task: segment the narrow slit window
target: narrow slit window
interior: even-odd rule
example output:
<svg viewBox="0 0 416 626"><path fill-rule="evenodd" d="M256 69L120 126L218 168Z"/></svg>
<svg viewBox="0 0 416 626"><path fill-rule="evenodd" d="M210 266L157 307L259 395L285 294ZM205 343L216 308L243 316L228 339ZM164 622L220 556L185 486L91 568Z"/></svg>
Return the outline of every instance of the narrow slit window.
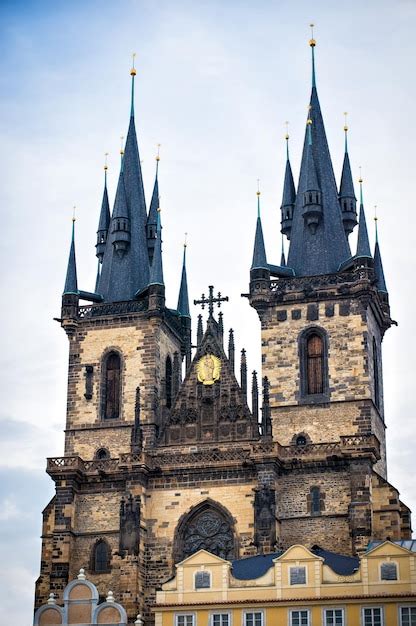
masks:
<svg viewBox="0 0 416 626"><path fill-rule="evenodd" d="M120 356L116 353L111 353L107 359L105 367L105 390L104 413L104 419L115 419L119 418L120 412L120 394L121 372L121 363Z"/></svg>
<svg viewBox="0 0 416 626"><path fill-rule="evenodd" d="M166 357L165 374L165 383L166 387L165 391L166 399L166 405L169 409L172 405L172 362L170 356Z"/></svg>
<svg viewBox="0 0 416 626"><path fill-rule="evenodd" d="M93 561L94 571L97 573L108 572L110 569L110 559L109 548L108 544L104 541L98 541L94 548L94 556Z"/></svg>

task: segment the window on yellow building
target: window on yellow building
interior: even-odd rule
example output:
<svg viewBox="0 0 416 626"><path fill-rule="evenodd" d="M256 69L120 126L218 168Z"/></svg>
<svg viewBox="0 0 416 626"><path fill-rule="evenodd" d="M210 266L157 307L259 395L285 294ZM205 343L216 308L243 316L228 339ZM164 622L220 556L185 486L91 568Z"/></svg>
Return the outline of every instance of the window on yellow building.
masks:
<svg viewBox="0 0 416 626"><path fill-rule="evenodd" d="M175 626L195 626L195 618L194 614L177 614L175 617Z"/></svg>
<svg viewBox="0 0 416 626"><path fill-rule="evenodd" d="M261 611L257 611L255 612L246 612L244 615L244 626L263 626L263 612Z"/></svg>
<svg viewBox="0 0 416 626"><path fill-rule="evenodd" d="M304 567L290 567L290 585L302 585L306 584L306 568Z"/></svg>
<svg viewBox="0 0 416 626"><path fill-rule="evenodd" d="M345 622L344 613L344 609L324 609L324 626L344 626Z"/></svg>
<svg viewBox="0 0 416 626"><path fill-rule="evenodd" d="M387 563L382 563L380 567L380 576L381 580L390 581L395 581L398 579L397 572L397 566L395 563L389 562L385 562Z"/></svg>
<svg viewBox="0 0 416 626"><path fill-rule="evenodd" d="M310 626L310 613L308 609L301 610L290 610L290 626Z"/></svg>
<svg viewBox="0 0 416 626"><path fill-rule="evenodd" d="M363 608L363 626L383 626L383 612L381 607L373 607L369 608Z"/></svg>
<svg viewBox="0 0 416 626"><path fill-rule="evenodd" d="M230 617L229 613L216 613L211 615L211 626L230 626Z"/></svg>
<svg viewBox="0 0 416 626"><path fill-rule="evenodd" d="M416 605L414 606L400 607L400 626L416 626Z"/></svg>
<svg viewBox="0 0 416 626"><path fill-rule="evenodd" d="M205 589L210 588L211 584L211 577L209 572L205 571L199 571L195 573L195 589Z"/></svg>

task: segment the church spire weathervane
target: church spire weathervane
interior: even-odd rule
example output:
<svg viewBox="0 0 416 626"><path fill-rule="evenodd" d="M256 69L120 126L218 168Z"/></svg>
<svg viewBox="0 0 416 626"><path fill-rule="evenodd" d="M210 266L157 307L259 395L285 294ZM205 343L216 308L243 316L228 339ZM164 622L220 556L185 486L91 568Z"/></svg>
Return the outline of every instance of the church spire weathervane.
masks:
<svg viewBox="0 0 416 626"><path fill-rule="evenodd" d="M316 45L316 41L314 38L314 24L312 23L310 24L311 32L311 39L309 40L309 44L311 48L312 54L312 88L316 87L315 61L314 50L314 49Z"/></svg>
<svg viewBox="0 0 416 626"><path fill-rule="evenodd" d="M137 73L135 67L135 61L136 53L132 53L132 67L130 72L131 78L132 76L131 89L131 117L134 117L134 83L135 77Z"/></svg>

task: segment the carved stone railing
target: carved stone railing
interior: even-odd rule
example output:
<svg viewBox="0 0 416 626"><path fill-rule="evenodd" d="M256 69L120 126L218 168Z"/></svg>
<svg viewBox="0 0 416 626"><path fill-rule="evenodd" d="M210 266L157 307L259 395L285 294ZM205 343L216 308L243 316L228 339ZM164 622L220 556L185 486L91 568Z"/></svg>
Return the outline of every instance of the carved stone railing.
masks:
<svg viewBox="0 0 416 626"><path fill-rule="evenodd" d="M184 453L162 454L158 454L152 455L153 464L160 467L167 466L188 466L198 468L203 467L207 465L220 463L224 462L237 464L245 461L249 461L251 457L251 449L234 448L227 450L199 450L198 452L183 454Z"/></svg>
<svg viewBox="0 0 416 626"><path fill-rule="evenodd" d="M353 452L373 452L378 458L380 455L380 444L377 438L373 435L352 435L348 436L341 436L339 442L329 442L301 445L280 446L279 453L282 459L295 458L319 458L337 454L341 455L350 454Z"/></svg>
<svg viewBox="0 0 416 626"><path fill-rule="evenodd" d="M78 307L78 317L81 319L100 317L110 315L121 315L139 312L146 310L146 303L143 301L134 301L127 301L111 303L95 304Z"/></svg>

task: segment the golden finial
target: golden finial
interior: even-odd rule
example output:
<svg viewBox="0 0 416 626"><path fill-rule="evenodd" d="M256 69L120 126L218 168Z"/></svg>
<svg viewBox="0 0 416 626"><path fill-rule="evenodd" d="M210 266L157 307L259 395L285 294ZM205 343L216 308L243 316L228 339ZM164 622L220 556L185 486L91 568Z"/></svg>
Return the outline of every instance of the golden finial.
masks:
<svg viewBox="0 0 416 626"><path fill-rule="evenodd" d="M289 123L287 120L285 123L286 128L286 132L285 139L288 140L289 138L289 133L288 131Z"/></svg>
<svg viewBox="0 0 416 626"><path fill-rule="evenodd" d="M344 112L344 131L347 132L348 130L347 120L348 112Z"/></svg>
<svg viewBox="0 0 416 626"><path fill-rule="evenodd" d="M132 68L130 72L131 77L132 76L136 76L135 61L136 53L133 53L132 56Z"/></svg>
<svg viewBox="0 0 416 626"><path fill-rule="evenodd" d="M363 167L359 166L359 173L360 171L359 177L359 181L357 181L361 184L363 182L362 175L362 168Z"/></svg>
<svg viewBox="0 0 416 626"><path fill-rule="evenodd" d="M76 207L74 204L73 209L72 222L74 223L76 220Z"/></svg>
<svg viewBox="0 0 416 626"><path fill-rule="evenodd" d="M120 155L124 156L124 136L121 136L120 139Z"/></svg>
<svg viewBox="0 0 416 626"><path fill-rule="evenodd" d="M308 115L307 124L310 125L312 124L311 113L312 105L309 105L308 108Z"/></svg>
<svg viewBox="0 0 416 626"><path fill-rule="evenodd" d="M316 41L314 38L314 24L312 23L310 24L311 32L311 38L309 42L309 44L311 47L315 47L316 45Z"/></svg>
<svg viewBox="0 0 416 626"><path fill-rule="evenodd" d="M259 183L260 179L257 179L257 190L256 195L259 197L261 194L259 186Z"/></svg>
<svg viewBox="0 0 416 626"><path fill-rule="evenodd" d="M161 145L159 142L157 145L157 153L156 160L157 162L160 161L160 149Z"/></svg>
<svg viewBox="0 0 416 626"><path fill-rule="evenodd" d="M188 247L187 246L187 237L188 233L186 232L185 231L184 238L184 248Z"/></svg>
<svg viewBox="0 0 416 626"><path fill-rule="evenodd" d="M108 154L110 154L106 152L105 155L105 159L104 170L107 171L108 169Z"/></svg>

